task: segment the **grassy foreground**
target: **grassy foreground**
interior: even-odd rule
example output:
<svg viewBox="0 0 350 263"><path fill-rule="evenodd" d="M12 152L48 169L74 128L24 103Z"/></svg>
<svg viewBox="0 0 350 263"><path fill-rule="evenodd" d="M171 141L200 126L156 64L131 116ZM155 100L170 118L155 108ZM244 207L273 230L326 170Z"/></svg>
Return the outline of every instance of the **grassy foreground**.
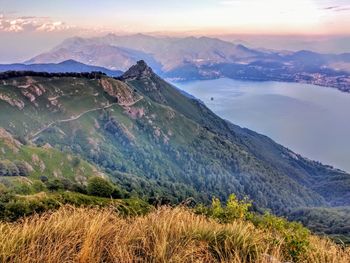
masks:
<svg viewBox="0 0 350 263"><path fill-rule="evenodd" d="M255 262L259 263L276 262L285 262L291 260L283 253L284 240L271 230L259 228L247 221L241 220L236 220L231 223L222 223L204 216L195 214L189 210L181 207L173 208L162 207L142 216L128 217L116 214L113 210L106 208L75 208L71 206L65 206L56 211L24 218L14 223L0 223L0 262L87 262L165 262ZM345 251L330 241L314 236L310 236L308 249L296 262L323 262L346 263L350 262L350 250Z"/></svg>

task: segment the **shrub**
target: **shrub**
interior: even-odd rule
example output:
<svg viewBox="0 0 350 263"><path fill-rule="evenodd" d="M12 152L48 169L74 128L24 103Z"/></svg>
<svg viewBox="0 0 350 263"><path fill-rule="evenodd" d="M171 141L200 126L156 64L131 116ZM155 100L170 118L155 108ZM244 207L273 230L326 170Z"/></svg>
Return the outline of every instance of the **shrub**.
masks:
<svg viewBox="0 0 350 263"><path fill-rule="evenodd" d="M283 218L272 215L266 212L263 216L257 215L252 219L253 223L258 227L269 231L275 233L275 234L272 238L276 240L276 241L282 237L284 244L281 249L284 254L289 257L293 261L297 262L300 258L308 250L309 244L310 231L299 223L295 222L290 222Z"/></svg>
<svg viewBox="0 0 350 263"><path fill-rule="evenodd" d="M111 194L112 198L117 199L124 198L125 195L122 190L118 187L114 186L113 192Z"/></svg>
<svg viewBox="0 0 350 263"><path fill-rule="evenodd" d="M309 241L310 231L304 227L300 223L290 222L283 218L266 213L263 215L250 212L251 203L248 199L238 200L234 194L231 194L227 201L226 206L223 206L218 198L214 198L210 207L206 207L202 205L197 206L195 210L196 214L202 214L215 219L221 223L231 223L236 220L245 220L251 222L258 228L273 234L271 237L271 242L275 244L280 244L283 255L293 261L298 262L308 249L309 247Z"/></svg>
<svg viewBox="0 0 350 263"><path fill-rule="evenodd" d="M87 191L89 195L91 195L103 197L111 197L114 190L114 186L109 182L106 179L99 177L96 176L94 177L89 178L87 187Z"/></svg>
<svg viewBox="0 0 350 263"><path fill-rule="evenodd" d="M228 199L226 204L227 205L223 207L219 199L214 197L212 201L211 207L207 207L200 205L195 209L196 213L200 214L204 214L209 217L216 219L222 223L228 223L233 221L237 219L246 219L251 218L252 215L249 210L251 206L251 202L246 198L242 200L237 199L236 195L231 194Z"/></svg>
<svg viewBox="0 0 350 263"><path fill-rule="evenodd" d="M28 211L27 208L24 203L20 202L11 202L7 204L6 205L6 210L4 209L6 213L5 216L10 219L13 220L15 220L20 217L27 214Z"/></svg>
<svg viewBox="0 0 350 263"><path fill-rule="evenodd" d="M55 179L51 181L48 181L46 185L47 185L48 190L52 191L56 191L64 189L64 186L61 180L57 179Z"/></svg>
<svg viewBox="0 0 350 263"><path fill-rule="evenodd" d="M11 192L10 189L7 188L4 184L0 183L0 203L5 203L9 202L14 199L15 196L12 190Z"/></svg>
<svg viewBox="0 0 350 263"><path fill-rule="evenodd" d="M71 188L70 190L74 192L85 194L87 194L87 191L86 186L82 185L83 184L73 183Z"/></svg>
<svg viewBox="0 0 350 263"><path fill-rule="evenodd" d="M13 188L14 192L17 194L25 195L29 195L29 194L33 193L31 186L26 182L22 182L18 184L16 184Z"/></svg>
<svg viewBox="0 0 350 263"><path fill-rule="evenodd" d="M46 190L46 186L43 182L38 180L34 180L32 184L32 189L36 192L41 192Z"/></svg>

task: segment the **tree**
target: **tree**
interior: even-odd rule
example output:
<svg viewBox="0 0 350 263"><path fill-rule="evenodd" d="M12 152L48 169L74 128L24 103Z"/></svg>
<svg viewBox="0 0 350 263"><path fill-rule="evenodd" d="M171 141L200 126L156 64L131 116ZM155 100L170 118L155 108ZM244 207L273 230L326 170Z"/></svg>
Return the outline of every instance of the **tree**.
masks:
<svg viewBox="0 0 350 263"><path fill-rule="evenodd" d="M114 186L109 182L105 179L100 177L95 176L90 178L89 177L87 188L88 194L96 196L105 197L111 197L112 194L114 190Z"/></svg>

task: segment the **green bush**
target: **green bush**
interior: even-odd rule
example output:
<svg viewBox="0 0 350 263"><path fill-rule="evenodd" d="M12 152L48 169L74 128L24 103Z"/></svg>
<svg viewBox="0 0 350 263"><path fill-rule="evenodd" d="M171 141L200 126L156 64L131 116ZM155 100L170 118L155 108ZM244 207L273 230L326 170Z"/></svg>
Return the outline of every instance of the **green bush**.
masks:
<svg viewBox="0 0 350 263"><path fill-rule="evenodd" d="M251 202L246 198L242 200L237 199L236 195L231 194L226 202L226 206L222 206L221 201L217 198L213 198L212 203L210 207L206 207L202 205L197 206L195 210L197 214L204 214L209 217L216 219L222 223L228 223L233 221L237 219L246 219L251 218L252 215L249 210L251 206Z"/></svg>
<svg viewBox="0 0 350 263"><path fill-rule="evenodd" d="M30 213L30 211L27 202L15 201L13 200L5 205L4 214L6 218L7 219L11 220L15 220L23 216L29 215Z"/></svg>
<svg viewBox="0 0 350 263"><path fill-rule="evenodd" d="M33 190L29 184L25 182L22 182L17 184L13 187L13 191L17 194L24 195L28 195L33 193Z"/></svg>
<svg viewBox="0 0 350 263"><path fill-rule="evenodd" d="M93 177L89 178L87 187L87 191L89 195L97 196L102 197L111 197L113 192L115 188L112 184L105 179L100 177L94 176L96 177Z"/></svg>
<svg viewBox="0 0 350 263"><path fill-rule="evenodd" d="M252 219L253 223L260 228L268 230L275 233L277 238L282 237L284 242L282 249L285 255L289 256L292 261L298 261L301 256L307 251L309 245L309 241L310 231L299 223L295 222L289 222L284 218L275 216L268 213L263 214L265 215L255 215Z"/></svg>
<svg viewBox="0 0 350 263"><path fill-rule="evenodd" d="M41 181L37 180L33 180L33 182L31 186L34 191L34 192L38 193L36 192L41 192L46 190L47 189L45 184Z"/></svg>
<svg viewBox="0 0 350 263"><path fill-rule="evenodd" d="M53 192L56 191L64 189L64 186L61 180L57 179L53 179L55 180L47 181L46 185L48 190Z"/></svg>
<svg viewBox="0 0 350 263"><path fill-rule="evenodd" d="M229 197L225 206L223 206L218 198L213 198L211 206L207 207L202 205L197 206L195 210L196 214L202 214L215 219L221 223L229 223L235 220L246 220L251 222L260 229L267 230L271 233L274 233L273 240L276 244L282 241L281 245L283 253L293 261L298 261L303 254L307 251L309 244L309 239L310 231L299 223L295 222L288 222L285 218L279 217L266 213L263 215L250 212L251 203L248 199L238 200L237 197L232 193Z"/></svg>
<svg viewBox="0 0 350 263"><path fill-rule="evenodd" d="M6 186L1 183L0 184L0 202L4 202L4 203L8 202L14 198L15 196L12 190L11 192Z"/></svg>
<svg viewBox="0 0 350 263"><path fill-rule="evenodd" d="M26 196L21 196L15 195L7 190L2 192L2 188L0 183L0 220L13 221L25 216L35 213L41 213L49 210L53 210L67 204L79 207L89 206L88 207L94 206L99 207L114 207L117 212L126 215L133 215L146 214L151 208L147 203L139 199L134 199L114 200L107 198L86 195L74 192L69 192L43 193Z"/></svg>

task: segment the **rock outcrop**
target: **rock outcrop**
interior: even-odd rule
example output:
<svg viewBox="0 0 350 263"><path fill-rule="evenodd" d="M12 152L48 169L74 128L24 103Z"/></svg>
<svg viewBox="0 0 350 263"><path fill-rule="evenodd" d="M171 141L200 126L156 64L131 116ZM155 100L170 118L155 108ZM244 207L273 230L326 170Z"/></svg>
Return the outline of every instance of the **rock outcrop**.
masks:
<svg viewBox="0 0 350 263"><path fill-rule="evenodd" d="M161 87L160 82L162 81L159 76L155 74L151 68L147 65L145 61L141 60L137 62L137 64L133 66L123 74L120 78L123 81L137 81L142 82L142 88L143 86L142 92L144 92L148 95L152 94L152 96L157 102L162 103L166 103L166 100L161 91Z"/></svg>
<svg viewBox="0 0 350 263"><path fill-rule="evenodd" d="M21 110L23 109L25 105L23 101L16 99L12 98L9 96L5 94L1 93L0 94L0 100L4 101L11 105L12 106L14 106Z"/></svg>
<svg viewBox="0 0 350 263"><path fill-rule="evenodd" d="M125 80L138 79L146 79L150 77L155 74L154 73L153 70L150 68L144 60L139 60L136 65L134 65L121 76L121 78Z"/></svg>

